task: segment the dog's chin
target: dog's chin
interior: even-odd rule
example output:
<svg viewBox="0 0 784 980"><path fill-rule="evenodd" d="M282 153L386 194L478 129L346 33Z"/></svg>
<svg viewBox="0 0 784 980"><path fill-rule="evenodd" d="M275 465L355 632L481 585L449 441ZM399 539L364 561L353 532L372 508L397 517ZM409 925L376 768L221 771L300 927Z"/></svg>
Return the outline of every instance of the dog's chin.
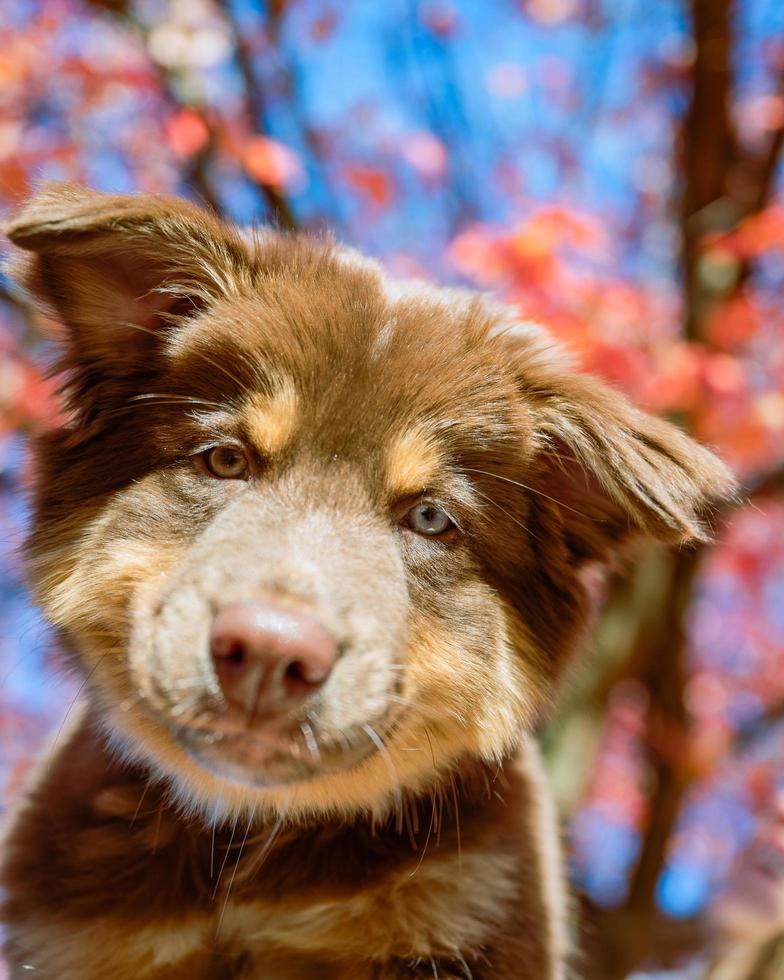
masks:
<svg viewBox="0 0 784 980"><path fill-rule="evenodd" d="M293 732L277 731L258 731L227 734L208 730L184 728L173 733L178 744L201 769L213 776L235 784L264 789L289 786L352 769L360 764L377 750L375 744L366 738L363 743L344 747L321 747L303 742L301 734L298 739Z"/></svg>

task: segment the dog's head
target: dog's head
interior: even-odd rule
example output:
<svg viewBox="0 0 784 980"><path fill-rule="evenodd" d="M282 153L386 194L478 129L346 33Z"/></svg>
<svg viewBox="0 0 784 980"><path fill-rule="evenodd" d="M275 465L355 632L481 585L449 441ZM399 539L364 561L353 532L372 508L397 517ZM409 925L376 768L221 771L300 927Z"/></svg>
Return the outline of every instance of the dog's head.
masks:
<svg viewBox="0 0 784 980"><path fill-rule="evenodd" d="M501 758L547 706L586 617L585 568L609 560L635 531L676 543L702 539L710 506L732 492L732 479L719 461L672 426L643 414L597 380L575 373L537 328L516 324L481 296L390 282L376 264L328 243L267 233L248 238L185 202L155 197L116 197L57 185L43 191L7 227L19 253L17 276L54 311L65 327L62 363L70 421L39 443L36 512L28 554L35 593L86 677L94 704L119 745L165 772L185 799L225 809L260 806L302 812L381 809L400 786L417 789L461 757Z"/></svg>

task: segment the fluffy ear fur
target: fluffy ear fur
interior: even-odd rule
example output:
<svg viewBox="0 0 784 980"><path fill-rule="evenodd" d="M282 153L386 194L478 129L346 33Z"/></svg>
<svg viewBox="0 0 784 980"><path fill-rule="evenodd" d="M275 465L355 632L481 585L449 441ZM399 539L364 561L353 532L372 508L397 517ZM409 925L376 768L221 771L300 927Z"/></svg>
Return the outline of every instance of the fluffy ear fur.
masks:
<svg viewBox="0 0 784 980"><path fill-rule="evenodd" d="M72 405L83 411L92 402L143 372L173 317L188 316L219 298L237 293L249 276L250 263L246 246L234 230L188 202L152 195L108 195L67 184L48 184L5 226L5 233L18 250L11 264L11 274L67 327L66 353L59 367L67 370Z"/></svg>
<svg viewBox="0 0 784 980"><path fill-rule="evenodd" d="M521 393L532 414L536 446L532 477L534 488L558 504L569 549L577 560L602 559L627 535L638 531L667 543L687 543L710 539L710 517L718 505L736 497L737 483L728 468L715 455L668 422L635 408L626 398L596 378L574 372L566 356L545 339L540 329L521 326L499 335L505 357L513 363Z"/></svg>

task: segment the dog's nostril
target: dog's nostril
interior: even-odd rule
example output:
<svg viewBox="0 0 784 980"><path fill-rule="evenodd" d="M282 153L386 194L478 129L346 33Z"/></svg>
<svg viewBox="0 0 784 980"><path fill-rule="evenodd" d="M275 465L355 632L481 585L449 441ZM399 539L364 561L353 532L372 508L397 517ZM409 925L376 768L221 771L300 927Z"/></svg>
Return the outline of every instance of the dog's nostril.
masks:
<svg viewBox="0 0 784 980"><path fill-rule="evenodd" d="M227 665L234 667L241 667L244 663L246 659L245 649L241 643L237 642L229 647L227 651L221 658Z"/></svg>
<svg viewBox="0 0 784 980"><path fill-rule="evenodd" d="M285 676L292 680L307 682L307 678L305 675L304 665L298 661L294 661L286 667Z"/></svg>
<svg viewBox="0 0 784 980"><path fill-rule="evenodd" d="M303 697L318 688L324 678L320 676L312 677L307 665L298 659L288 664L284 672L283 681L287 694L291 697Z"/></svg>

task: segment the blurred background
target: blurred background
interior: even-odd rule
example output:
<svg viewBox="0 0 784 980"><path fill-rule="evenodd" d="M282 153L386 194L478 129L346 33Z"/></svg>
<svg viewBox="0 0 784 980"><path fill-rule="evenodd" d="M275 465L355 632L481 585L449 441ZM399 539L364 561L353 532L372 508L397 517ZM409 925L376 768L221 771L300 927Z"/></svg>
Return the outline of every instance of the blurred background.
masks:
<svg viewBox="0 0 784 980"><path fill-rule="evenodd" d="M748 493L713 547L674 553L648 548L610 582L592 653L575 674L557 719L542 736L565 827L582 918L583 973L601 980L633 976L782 978L784 914L750 944L746 960L728 973L712 912L784 787L784 190L784 2L771 0L236 0L0 0L0 216L7 214L42 179L71 179L105 190L184 193L243 223L272 221L285 228L322 229L383 259L394 272L487 288L550 328L583 362L647 408L667 415L718 449L738 472ZM0 792L5 805L15 798L31 760L68 712L79 686L57 671L56 649L25 594L17 548L25 527L26 437L53 419L55 386L42 375L54 326L33 315L11 283L0 275Z"/></svg>

